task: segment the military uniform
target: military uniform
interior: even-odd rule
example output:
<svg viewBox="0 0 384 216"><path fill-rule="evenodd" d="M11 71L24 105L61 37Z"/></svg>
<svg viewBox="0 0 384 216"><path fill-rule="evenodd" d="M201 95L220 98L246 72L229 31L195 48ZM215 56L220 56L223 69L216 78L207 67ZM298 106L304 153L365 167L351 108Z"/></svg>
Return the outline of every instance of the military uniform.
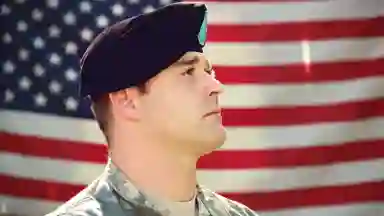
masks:
<svg viewBox="0 0 384 216"><path fill-rule="evenodd" d="M54 211L45 216L168 216L169 212L160 206L157 206L155 201L150 197L142 192L130 182L128 177L123 174L120 169L111 162L109 162L104 172L92 183L69 201L59 207ZM200 185L197 185L196 208L196 216L257 216L256 213L244 205L232 200L226 198Z"/></svg>
<svg viewBox="0 0 384 216"><path fill-rule="evenodd" d="M197 52L203 52L207 35L207 9L204 4L186 3L174 3L158 9L152 12L125 19L107 28L96 37L85 52L81 60L81 74L80 93L82 97L89 97L94 100L107 93L142 84L176 61L188 51ZM141 191L110 161L105 170L94 182L87 186L84 190L46 216L171 216L170 208L159 205L156 200ZM196 197L188 208L190 213L195 209L198 216L256 216L254 212L247 207L237 202L228 199L200 185L196 185ZM183 212L175 215L186 216Z"/></svg>

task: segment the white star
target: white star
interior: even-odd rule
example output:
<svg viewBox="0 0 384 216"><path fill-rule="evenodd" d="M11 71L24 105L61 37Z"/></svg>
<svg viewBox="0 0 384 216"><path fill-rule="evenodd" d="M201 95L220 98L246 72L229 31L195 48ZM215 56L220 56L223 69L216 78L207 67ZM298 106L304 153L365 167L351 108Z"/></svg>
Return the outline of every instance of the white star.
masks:
<svg viewBox="0 0 384 216"><path fill-rule="evenodd" d="M113 14L113 15L117 16L121 16L124 12L124 9L121 4L114 4L111 9Z"/></svg>
<svg viewBox="0 0 384 216"><path fill-rule="evenodd" d="M4 102L8 103L13 101L15 97L14 93L10 90L8 89L6 89L5 93Z"/></svg>
<svg viewBox="0 0 384 216"><path fill-rule="evenodd" d="M35 102L36 105L39 106L46 106L47 100L47 98L41 93L37 93L39 94L36 94L34 98Z"/></svg>
<svg viewBox="0 0 384 216"><path fill-rule="evenodd" d="M84 13L89 13L91 11L92 7L93 6L89 3L91 2L86 1L82 1L81 3L80 1L79 8L80 6L80 11Z"/></svg>
<svg viewBox="0 0 384 216"><path fill-rule="evenodd" d="M143 8L143 13L149 13L155 10L155 8L153 6L149 5L147 5L147 6Z"/></svg>
<svg viewBox="0 0 384 216"><path fill-rule="evenodd" d="M43 17L43 14L41 10L40 12L40 10L36 8L36 10L35 8L32 12L32 19L36 21L41 21Z"/></svg>
<svg viewBox="0 0 384 216"><path fill-rule="evenodd" d="M76 54L77 52L78 47L77 46L74 42L71 41L69 42L65 45L65 50L66 54Z"/></svg>
<svg viewBox="0 0 384 216"><path fill-rule="evenodd" d="M65 71L65 76L68 82L69 81L76 81L78 76L78 75L74 69L70 68Z"/></svg>
<svg viewBox="0 0 384 216"><path fill-rule="evenodd" d="M33 68L33 72L35 76L40 77L44 75L45 73L45 71L44 66L43 68L41 64L35 64Z"/></svg>
<svg viewBox="0 0 384 216"><path fill-rule="evenodd" d="M60 65L61 63L61 57L56 53L52 53L49 58L50 63L56 65Z"/></svg>
<svg viewBox="0 0 384 216"><path fill-rule="evenodd" d="M65 106L67 110L75 111L77 109L78 105L78 101L73 98L74 97L71 97L67 98L64 102Z"/></svg>
<svg viewBox="0 0 384 216"><path fill-rule="evenodd" d="M36 49L41 49L45 47L45 41L39 36L34 39L33 44Z"/></svg>
<svg viewBox="0 0 384 216"><path fill-rule="evenodd" d="M140 0L127 0L127 3L130 4L138 4Z"/></svg>
<svg viewBox="0 0 384 216"><path fill-rule="evenodd" d="M3 63L3 72L6 74L12 74L14 72L15 68L14 64L10 61L8 59L7 61Z"/></svg>
<svg viewBox="0 0 384 216"><path fill-rule="evenodd" d="M2 39L5 44L8 44L12 42L12 38L10 34L8 33L6 33L4 34Z"/></svg>
<svg viewBox="0 0 384 216"><path fill-rule="evenodd" d="M6 15L10 14L11 10L8 6L4 4L4 5L1 6L1 10L0 14L2 15Z"/></svg>
<svg viewBox="0 0 384 216"><path fill-rule="evenodd" d="M18 55L20 60L25 61L29 59L29 54L28 50L27 50L23 48L22 47L19 51L19 54Z"/></svg>
<svg viewBox="0 0 384 216"><path fill-rule="evenodd" d="M24 77L26 76L22 77L19 81L19 88L22 90L29 90L30 86L31 88L32 83L28 77Z"/></svg>
<svg viewBox="0 0 384 216"><path fill-rule="evenodd" d="M49 8L53 9L57 9L59 4L59 0L46 0L46 3Z"/></svg>
<svg viewBox="0 0 384 216"><path fill-rule="evenodd" d="M18 21L17 24L17 30L21 32L25 32L28 28L28 27L27 23L21 20L22 21Z"/></svg>
<svg viewBox="0 0 384 216"><path fill-rule="evenodd" d="M84 28L81 32L80 35L81 33L81 38L86 41L91 41L93 37L93 31L88 28Z"/></svg>
<svg viewBox="0 0 384 216"><path fill-rule="evenodd" d="M54 80L50 82L49 87L51 93L55 94L59 94L61 92L62 88L61 84L58 82Z"/></svg>
<svg viewBox="0 0 384 216"><path fill-rule="evenodd" d="M64 15L63 20L64 18L64 23L68 25L74 25L76 22L76 17L74 13L70 11L71 12L68 12Z"/></svg>
<svg viewBox="0 0 384 216"><path fill-rule="evenodd" d="M49 36L52 37L58 37L60 35L61 31L56 25L51 25L48 30L49 32Z"/></svg>
<svg viewBox="0 0 384 216"><path fill-rule="evenodd" d="M101 15L96 18L96 22L98 27L104 27L108 25L109 21L107 17L103 15Z"/></svg>
<svg viewBox="0 0 384 216"><path fill-rule="evenodd" d="M167 5L172 3L172 0L159 0L159 3L162 5Z"/></svg>

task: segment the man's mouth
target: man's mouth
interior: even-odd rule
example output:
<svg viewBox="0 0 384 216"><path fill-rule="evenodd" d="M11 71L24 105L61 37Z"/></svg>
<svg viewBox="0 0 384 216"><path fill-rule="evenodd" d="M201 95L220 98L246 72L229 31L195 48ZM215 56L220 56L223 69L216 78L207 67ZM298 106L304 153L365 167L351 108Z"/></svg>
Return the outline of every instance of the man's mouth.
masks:
<svg viewBox="0 0 384 216"><path fill-rule="evenodd" d="M215 110L210 112L204 115L204 117L210 116L213 115L221 115L221 109L217 109Z"/></svg>

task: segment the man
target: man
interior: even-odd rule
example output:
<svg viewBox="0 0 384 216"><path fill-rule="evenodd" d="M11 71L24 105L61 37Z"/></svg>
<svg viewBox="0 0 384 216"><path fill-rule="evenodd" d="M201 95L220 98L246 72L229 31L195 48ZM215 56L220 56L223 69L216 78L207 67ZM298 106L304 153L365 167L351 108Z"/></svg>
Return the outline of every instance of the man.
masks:
<svg viewBox="0 0 384 216"><path fill-rule="evenodd" d="M196 163L200 156L209 153L224 143L226 135L221 119L218 97L222 90L220 82L216 80L211 65L204 55L203 50L206 38L207 8L204 4L182 3L174 3L152 12L124 20L108 28L95 39L85 53L81 61L81 96L89 96L93 103L92 109L96 119L107 140L109 152L109 160L104 173L76 196L49 214L49 216L140 216L248 216L257 214L244 205L224 197L198 184L196 178Z"/></svg>

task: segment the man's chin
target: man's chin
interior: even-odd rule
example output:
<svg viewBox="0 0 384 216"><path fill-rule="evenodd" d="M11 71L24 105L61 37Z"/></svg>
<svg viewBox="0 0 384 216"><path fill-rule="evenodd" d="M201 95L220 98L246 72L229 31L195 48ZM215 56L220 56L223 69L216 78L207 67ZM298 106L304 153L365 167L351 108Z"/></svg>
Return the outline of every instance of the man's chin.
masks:
<svg viewBox="0 0 384 216"><path fill-rule="evenodd" d="M226 139L226 134L224 131L223 133L210 138L210 139L205 140L198 144L198 146L197 146L200 156L203 156L211 153L217 149L221 148L224 144Z"/></svg>

